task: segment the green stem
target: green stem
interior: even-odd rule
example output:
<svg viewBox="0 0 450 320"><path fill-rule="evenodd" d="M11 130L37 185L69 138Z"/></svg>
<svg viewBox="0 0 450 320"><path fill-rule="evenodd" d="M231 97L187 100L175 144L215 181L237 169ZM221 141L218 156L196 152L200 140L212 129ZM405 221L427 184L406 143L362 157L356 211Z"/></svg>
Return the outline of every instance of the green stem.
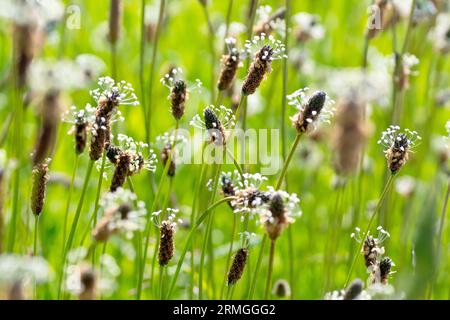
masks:
<svg viewBox="0 0 450 320"><path fill-rule="evenodd" d="M441 214L441 218L439 224L437 243L437 248L436 252L438 257L438 263L439 261L442 243L442 239L443 231L445 224L445 219L447 210L448 202L450 195L450 181L449 181L445 197L444 203Z"/></svg>
<svg viewBox="0 0 450 320"><path fill-rule="evenodd" d="M36 257L37 255L37 251L38 233L39 219L39 215L36 215L35 218L34 235L33 253L33 256Z"/></svg>
<svg viewBox="0 0 450 320"><path fill-rule="evenodd" d="M215 73L214 71L215 61L214 38L215 31L212 25L208 10L207 9L206 2L202 2L201 5L207 22L208 28L208 42L210 54L211 64L211 74L210 83L211 99L211 103L212 103L216 100L215 97Z"/></svg>
<svg viewBox="0 0 450 320"><path fill-rule="evenodd" d="M169 299L173 291L177 281L185 256L190 245L193 237L196 231L205 219L209 216L210 212L221 204L226 203L236 198L233 197L227 197L217 201L211 205L204 211L202 213L199 217L189 233L184 247L179 259L178 263L167 294L166 298Z"/></svg>
<svg viewBox="0 0 450 320"><path fill-rule="evenodd" d="M203 155L205 145L206 146L205 144L202 150L202 162L200 171L200 175L198 180L197 183L193 197L193 201L191 209L191 215L190 219L192 225L194 222L196 218L196 208L197 200L202 184L202 182L204 179L206 165L203 159ZM189 294L190 299L192 300L193 296L193 291L195 279L195 261L194 252L195 244L193 240L192 242L191 253L190 260L191 274Z"/></svg>
<svg viewBox="0 0 450 320"><path fill-rule="evenodd" d="M234 165L235 166L239 173L242 184L245 185L245 181L244 172L240 165L239 164L236 160L232 152L228 149L226 149L227 154L231 157Z"/></svg>
<svg viewBox="0 0 450 320"><path fill-rule="evenodd" d="M275 246L275 240L271 240L270 246L269 261L269 267L267 276L265 292L264 296L264 300L268 300L269 296L270 289L272 278L273 269L273 265Z"/></svg>
<svg viewBox="0 0 450 320"><path fill-rule="evenodd" d="M293 144L292 145L290 150L283 167L282 170L281 174L278 179L276 186L276 190L279 190L282 184L291 160L294 154L299 142L302 135L303 134L297 134Z"/></svg>
<svg viewBox="0 0 450 320"><path fill-rule="evenodd" d="M136 296L138 300L141 298L142 290L142 283L144 275L145 269L145 264L147 259L148 249L149 244L152 225L151 217L153 212L155 212L162 190L166 180L172 159L175 142L174 138L171 149L169 153L168 158L163 170L160 182L157 189L155 197L154 197L151 209L150 214L147 215L147 219L146 224L145 233L144 233L146 237L144 247L143 257L141 269L139 273ZM177 120L176 125L175 136L179 127L179 123Z"/></svg>
<svg viewBox="0 0 450 320"><path fill-rule="evenodd" d="M81 195L77 207L72 224L68 239L65 245L64 253L62 256L60 273L59 277L58 292L58 300L61 295L63 276L64 278L64 270L66 261L66 257L68 253L72 247L73 242L77 226L80 216L84 201L84 199L87 189L92 171L95 161L90 160L87 169L85 179L83 185Z"/></svg>
<svg viewBox="0 0 450 320"><path fill-rule="evenodd" d="M345 289L349 283L353 271L356 264L356 262L360 254L360 252L363 246L365 238L368 236L372 222L373 222L376 215L382 205L385 198L395 177L395 174L391 174L388 179L383 190L378 202L371 216L365 231L362 236L361 241L356 252L351 266L344 285Z"/></svg>
<svg viewBox="0 0 450 320"><path fill-rule="evenodd" d="M151 135L152 106L153 83L156 66L156 63L160 34L164 17L164 15L166 0L160 0L159 13L158 19L155 32L155 36L152 54L150 71L149 82L149 95L147 111L147 116L148 118L146 132L148 132L148 137L147 143L150 143Z"/></svg>
<svg viewBox="0 0 450 320"><path fill-rule="evenodd" d="M146 31L145 26L145 12L146 0L141 0L141 38L140 49L139 72L139 76L141 92L141 102L143 113L146 138L146 141L150 141L149 133L148 131L149 127L147 121L148 123L148 113L145 96L145 78L144 74L145 64L145 57L146 39L145 35Z"/></svg>
<svg viewBox="0 0 450 320"><path fill-rule="evenodd" d="M78 166L79 160L79 154L75 154L75 160L74 162L72 175L70 184L68 197L67 200L64 218L63 235L63 244L66 242L67 230L67 225L69 213L70 206L72 198L72 195L74 187L75 178ZM63 250L64 250L64 246L63 245Z"/></svg>
<svg viewBox="0 0 450 320"><path fill-rule="evenodd" d="M230 267L230 263L233 250L234 239L236 230L237 222L237 214L233 212L233 216L232 229L230 239L230 244L225 265L225 270L223 283L221 289L220 295L220 299L224 298L223 297L225 286L226 286L228 271Z"/></svg>
<svg viewBox="0 0 450 320"><path fill-rule="evenodd" d="M261 265L264 251L267 240L268 239L267 234L264 234L262 239L261 246L257 260L257 261L250 286L249 294L248 295L248 299L252 299L253 297L256 286L257 274L258 276Z"/></svg>
<svg viewBox="0 0 450 320"><path fill-rule="evenodd" d="M199 300L202 300L203 288L203 270L206 253L206 249L207 245L212 246L212 240L211 236L213 221L213 215L208 215L207 227L205 233L206 236L204 240L202 245L200 262L199 271L199 287L198 285L199 292ZM211 197L211 202L214 202L216 193L217 193L219 179L221 171L221 164L219 164L216 169L216 172L214 180L214 184ZM213 281L213 279L210 280Z"/></svg>

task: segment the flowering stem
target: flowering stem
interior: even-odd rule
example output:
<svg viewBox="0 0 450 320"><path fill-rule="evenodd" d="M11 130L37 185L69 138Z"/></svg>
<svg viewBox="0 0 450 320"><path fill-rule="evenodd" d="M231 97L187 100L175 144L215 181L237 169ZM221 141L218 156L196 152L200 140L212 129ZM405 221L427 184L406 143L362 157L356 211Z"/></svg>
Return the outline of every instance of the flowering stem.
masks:
<svg viewBox="0 0 450 320"><path fill-rule="evenodd" d="M237 214L233 212L233 216L232 229L230 239L230 244L229 248L225 265L225 271L223 283L221 288L220 299L223 299L224 290L226 285L227 280L227 276L230 265L230 261L233 250L234 239L236 230L237 220Z"/></svg>
<svg viewBox="0 0 450 320"><path fill-rule="evenodd" d="M234 156L230 150L228 149L226 149L227 154L232 158L234 165L238 171L239 173L242 184L245 185L244 171L243 170L239 164L236 160Z"/></svg>
<svg viewBox="0 0 450 320"><path fill-rule="evenodd" d="M154 76L156 65L156 61L160 34L164 17L165 6L166 0L160 0L159 13L158 19L156 27L151 61L149 83L149 97L148 102L147 115L148 119L146 128L147 136L147 143L150 143L151 133L152 106L152 102L153 86Z"/></svg>
<svg viewBox="0 0 450 320"><path fill-rule="evenodd" d="M141 38L140 49L139 72L139 77L141 92L141 102L143 113L144 119L144 123L146 138L146 142L150 141L148 129L147 107L146 103L145 94L145 79L144 75L145 61L145 50L146 46L145 33L146 32L145 27L145 10L146 0L141 0Z"/></svg>
<svg viewBox="0 0 450 320"><path fill-rule="evenodd" d="M240 116L242 105L245 103L247 96L241 93L241 95L239 103L237 108L235 112L235 117L236 125L238 121ZM234 129L233 127L232 129Z"/></svg>
<svg viewBox="0 0 450 320"><path fill-rule="evenodd" d="M35 218L34 235L33 253L33 256L36 257L37 255L37 251L38 233L39 219L39 215L36 215Z"/></svg>
<svg viewBox="0 0 450 320"><path fill-rule="evenodd" d="M255 270L253 273L253 277L250 286L249 294L248 295L248 299L252 299L253 297L256 286L256 282L257 276L259 273L260 268L262 261L264 251L266 242L267 242L267 234L264 234L262 239L261 246L257 260L256 267L255 265Z"/></svg>
<svg viewBox="0 0 450 320"><path fill-rule="evenodd" d="M205 233L206 236L203 242L202 246L200 262L199 273L199 287L198 285L199 293L199 300L203 299L202 298L203 288L203 272L204 262L206 254L206 249L207 245L212 246L212 240L211 236L213 221L213 215L208 215L207 227ZM221 171L221 164L218 164L216 170L216 174L215 174L213 190L212 191L211 202L215 201L215 196L217 192L219 179ZM210 264L212 260L210 256ZM212 277L211 280L212 282L214 277Z"/></svg>
<svg viewBox="0 0 450 320"><path fill-rule="evenodd" d="M279 190L282 184L291 160L294 154L299 142L302 135L301 133L298 133L292 145L288 155L286 159L280 176L278 179L276 186L276 190Z"/></svg>
<svg viewBox="0 0 450 320"><path fill-rule="evenodd" d="M271 240L270 246L268 274L267 275L266 285L264 297L264 300L267 300L269 298L269 294L270 290L272 276L273 270L273 265L275 246L275 240Z"/></svg>
<svg viewBox="0 0 450 320"><path fill-rule="evenodd" d="M154 198L150 213L147 216L145 231L145 235L146 239L145 240L142 264L139 275L137 287L136 297L139 301L142 291L142 284L145 268L145 264L147 257L150 235L152 224L151 218L152 214L156 209L157 204L160 197L161 191L167 177L167 174L169 170L171 161L172 161L172 156L174 148L175 138L171 150L169 153L168 158L163 170L160 182L157 189L156 194ZM178 128L178 120L176 123L176 128L175 133Z"/></svg>
<svg viewBox="0 0 450 320"><path fill-rule="evenodd" d="M72 246L78 222L81 212L83 205L84 199L87 189L92 171L95 161L91 160L88 164L87 170L80 197L72 224L68 239L62 256L61 265L60 275L58 287L58 300L61 296L62 284L62 280L63 280L66 257Z"/></svg>
<svg viewBox="0 0 450 320"><path fill-rule="evenodd" d="M214 71L215 61L214 38L214 34L215 32L213 27L211 21L208 10L207 9L206 2L201 2L201 6L202 6L207 23L208 27L208 41L210 54L211 64L211 76L210 81L211 101L212 104L215 100L215 75Z"/></svg>
<svg viewBox="0 0 450 320"><path fill-rule="evenodd" d="M214 209L220 205L228 202L236 198L234 197L227 197L222 199L221 199L211 205L204 211L202 213L197 220L195 224L189 233L187 238L186 243L181 254L173 277L167 294L166 299L169 299L173 291L176 284L179 273L184 260L184 258L191 243L194 235L196 231L202 223L209 215L212 211Z"/></svg>
<svg viewBox="0 0 450 320"><path fill-rule="evenodd" d="M66 205L65 213L64 217L63 236L63 245L66 241L67 231L67 224L68 220L69 212L72 196L74 185L75 178L78 166L79 160L79 154L76 154L74 163L73 167L73 171L70 184L68 197ZM63 249L64 251L64 246Z"/></svg>
<svg viewBox="0 0 450 320"><path fill-rule="evenodd" d="M364 233L363 234L361 242L358 247L358 249L355 253L355 257L354 258L345 282L344 287L345 288L348 286L352 273L363 246L365 238L368 236L372 222L373 222L376 215L382 205L385 198L395 177L395 174L391 174L388 179L376 206L369 220L368 224Z"/></svg>
<svg viewBox="0 0 450 320"><path fill-rule="evenodd" d="M199 178L197 182L193 197L193 201L191 209L191 215L190 220L192 225L193 224L196 218L196 208L197 198L201 188L204 177L206 165L204 161L203 160L203 155L206 144L205 144L202 149L202 161ZM191 247L191 254L190 258L191 268L191 277L189 295L190 299L194 298L193 297L193 292L195 272L195 269L194 250L195 247L194 240Z"/></svg>

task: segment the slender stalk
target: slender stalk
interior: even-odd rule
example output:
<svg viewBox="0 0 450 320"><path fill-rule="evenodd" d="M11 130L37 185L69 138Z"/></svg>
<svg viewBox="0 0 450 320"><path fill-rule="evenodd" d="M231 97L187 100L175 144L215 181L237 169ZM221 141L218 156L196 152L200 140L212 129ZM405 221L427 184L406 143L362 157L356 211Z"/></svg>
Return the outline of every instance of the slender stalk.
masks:
<svg viewBox="0 0 450 320"><path fill-rule="evenodd" d="M33 251L33 256L36 257L37 255L37 251L38 233L39 219L39 215L36 215L35 217L34 234Z"/></svg>
<svg viewBox="0 0 450 320"><path fill-rule="evenodd" d="M270 288L272 279L273 268L273 264L275 248L275 240L271 240L270 246L268 274L267 275L266 285L264 297L264 300L267 300L269 297Z"/></svg>
<svg viewBox="0 0 450 320"><path fill-rule="evenodd" d="M142 282L144 274L145 268L145 263L147 258L148 250L149 243L152 224L151 217L151 213L155 212L157 204L161 194L162 188L165 182L172 158L174 146L172 143L172 148L167 160L166 164L162 173L161 179L156 192L155 198L154 198L150 213L147 217L145 232L145 237L146 237L144 246L143 250L144 250L143 254L142 267L139 274L139 281L137 285L136 297L139 301L142 291ZM178 129L178 120L175 128Z"/></svg>
<svg viewBox="0 0 450 320"><path fill-rule="evenodd" d="M437 248L436 253L437 251L438 261L439 261L442 244L442 237L443 231L445 224L445 219L447 210L448 202L450 195L450 181L449 181L445 197L444 203L441 214L441 218L439 224L437 243Z"/></svg>
<svg viewBox="0 0 450 320"><path fill-rule="evenodd" d="M0 132L0 148L2 147L7 138L8 134L10 130L10 127L13 121L14 117L14 111L12 111L8 113L5 120L4 121L2 128Z"/></svg>
<svg viewBox="0 0 450 320"><path fill-rule="evenodd" d="M58 300L61 296L62 284L62 280L63 280L66 257L72 246L78 222L84 202L84 198L86 193L92 171L95 161L90 160L88 164L87 170L80 197L75 214L67 242L65 245L64 253L63 253L61 261L61 266L59 278L58 291Z"/></svg>
<svg viewBox="0 0 450 320"><path fill-rule="evenodd" d="M206 237L205 238L202 245L200 264L199 273L199 300L203 299L202 298L203 288L203 272L204 262L206 254L206 246L208 245L212 246L212 240L211 236L213 221L213 215L208 215L207 228L205 232ZM216 169L216 172L214 180L214 184L211 198L211 202L214 202L216 193L217 193L219 179L221 171L221 164L219 164ZM213 279L210 280L213 281Z"/></svg>
<svg viewBox="0 0 450 320"><path fill-rule="evenodd" d="M78 166L79 160L79 156L77 153L75 156L75 160L74 162L72 175L70 184L68 197L67 200L64 218L63 235L63 244L66 242L67 230L67 225L69 213L70 205L71 203L74 186L75 178ZM64 250L64 246L63 245L63 250Z"/></svg>
<svg viewBox="0 0 450 320"><path fill-rule="evenodd" d="M166 299L169 299L173 291L176 284L181 267L188 249L192 241L193 236L198 228L202 223L209 215L212 210L224 203L226 203L234 199L234 197L227 197L222 199L221 199L211 205L204 211L202 213L197 220L195 224L189 233L187 238L186 243L181 254L173 277L167 294Z"/></svg>
<svg viewBox="0 0 450 320"><path fill-rule="evenodd" d="M250 288L248 296L248 299L252 299L253 297L256 286L257 274L258 276L261 265L264 251L267 240L268 239L267 234L264 234L262 239L261 246L257 260L256 266L255 267L255 271L253 272L253 276L251 281Z"/></svg>
<svg viewBox="0 0 450 320"><path fill-rule="evenodd" d="M146 130L148 138L147 143L150 143L151 135L152 106L152 100L154 76L156 67L156 63L158 48L160 34L163 21L165 8L166 0L160 0L159 13L158 19L155 32L155 36L152 54L150 71L149 82L149 95L147 111L147 116L148 118Z"/></svg>
<svg viewBox="0 0 450 320"><path fill-rule="evenodd" d="M148 123L148 113L145 95L145 78L144 74L145 64L145 57L146 39L145 35L146 31L145 26L145 12L146 0L141 0L141 34L139 69L139 77L141 92L141 103L143 112L144 120L144 124L146 137L146 141L150 141L149 132L148 133L149 128Z"/></svg>
<svg viewBox="0 0 450 320"><path fill-rule="evenodd" d="M215 32L213 27L211 21L209 13L207 9L206 2L201 2L201 5L207 22L208 28L208 40L209 50L211 62L211 71L210 83L211 99L211 103L212 103L216 100L215 97L215 74L214 69L216 57L215 59L214 38L214 36Z"/></svg>
<svg viewBox="0 0 450 320"><path fill-rule="evenodd" d="M225 265L225 270L223 283L221 289L220 295L220 299L224 298L223 297L225 286L226 286L228 271L230 267L230 263L233 250L234 239L236 230L237 220L237 214L233 212L233 216L232 229L230 237L230 244L229 248Z"/></svg>
<svg viewBox="0 0 450 320"><path fill-rule="evenodd" d="M358 249L355 253L355 255L344 285L344 288L346 288L349 282L354 268L356 264L356 262L359 256L364 243L364 239L368 236L372 222L373 222L375 217L377 213L381 207L386 196L388 192L389 191L395 177L395 174L391 174L388 179L383 190L376 206L369 220L368 224L364 233L363 232L362 240L358 247Z"/></svg>
<svg viewBox="0 0 450 320"><path fill-rule="evenodd" d="M111 63L111 74L113 79L117 79L117 46L115 42L110 44Z"/></svg>
<svg viewBox="0 0 450 320"><path fill-rule="evenodd" d="M164 279L164 271L165 267L160 265L159 282L159 291L160 289L159 296L161 300L162 300L164 296L163 283L164 285L163 277Z"/></svg>
<svg viewBox="0 0 450 320"><path fill-rule="evenodd" d="M280 188L282 184L291 160L300 141L302 134L297 134L295 139L292 145L290 150L283 167L282 170L281 174L278 179L276 186L276 190L280 189Z"/></svg>
<svg viewBox="0 0 450 320"><path fill-rule="evenodd" d="M238 171L238 172L240 176L241 182L242 182L244 186L245 184L244 172L243 170L239 164L236 160L232 152L228 149L226 149L227 154L231 157L234 165Z"/></svg>
<svg viewBox="0 0 450 320"><path fill-rule="evenodd" d="M190 220L192 225L195 221L196 217L196 208L197 200L202 184L202 182L204 179L206 165L204 161L203 160L203 154L206 143L202 149L202 162L200 171L200 175L198 180L196 186L193 196L193 201L191 209L191 215ZM195 244L193 239L192 243L190 259L191 274L189 294L190 299L194 298L193 297L193 292L195 277L195 261L194 252Z"/></svg>

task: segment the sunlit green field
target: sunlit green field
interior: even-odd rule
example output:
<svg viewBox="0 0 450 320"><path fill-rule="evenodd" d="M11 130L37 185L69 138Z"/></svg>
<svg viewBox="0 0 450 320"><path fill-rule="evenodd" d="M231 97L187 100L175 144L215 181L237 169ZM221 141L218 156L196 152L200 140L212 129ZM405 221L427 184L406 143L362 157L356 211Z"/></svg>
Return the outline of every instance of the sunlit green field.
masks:
<svg viewBox="0 0 450 320"><path fill-rule="evenodd" d="M415 23L407 15L366 42L365 33L371 1L282 0L276 1L207 1L206 9L198 0L162 0L164 18L157 28L161 0L123 0L123 15L119 21L120 34L114 46L107 38L111 1L73 1L64 1L66 9L63 20L46 25L43 43L34 55L32 64L44 59L54 66L60 60L73 60L81 54L91 54L101 58L95 78L76 87L62 89L58 97L64 110L98 104L88 92L97 88L97 78L106 76L131 83L140 104L119 106L125 121L112 123L113 145L121 133L139 141L148 142L158 158L155 172L144 170L129 177L122 187L132 190L145 205L143 228L128 235L118 233L97 244L91 235L95 224L90 218L97 210L97 224L105 215L104 198L109 189L115 166L106 158L105 179L100 178L101 157L96 163L88 180L90 133L85 151L77 157L70 123L59 121L53 147L49 152L49 175L44 206L37 222L31 208L33 154L47 109L41 105L45 90L33 90L33 83L45 87L44 80L35 77L22 86L17 86L17 52L13 46L15 20L0 15L0 271L0 284L0 298L8 298L17 282L25 290L21 295L28 299L79 299L80 290L68 290L69 283L80 281L71 261L65 263L65 276L61 277L64 249L79 206L79 218L70 249L83 247L90 252L75 262L92 269L95 278L94 299L220 299L324 299L327 292L345 289L347 284L357 278L363 281L368 291L371 281L358 242L350 236L358 226L363 236L371 217L370 234L377 236L378 225L391 234L379 245L394 262L389 279L389 289L372 298L445 299L450 298L450 262L449 227L446 211L450 179L447 160L446 122L450 120L449 103L450 66L447 54L438 51L433 33L438 11L450 10L448 1L435 1L434 13ZM229 34L235 32L237 49L244 49L250 3L272 6L272 11L288 5L287 59L274 60L270 72L240 110L237 127L251 129L285 129L285 139L279 141L276 158L288 154L297 133L289 118L298 111L282 97L308 86L307 96L321 89L335 102L336 115L351 86L359 87L365 99L362 124L366 136L364 145L357 154L353 173L338 176L335 163L339 151L335 146L337 115L302 136L290 162L281 189L298 195L301 212L275 241L272 273L267 286L270 240L264 237L266 229L257 214L249 221L223 202L210 211L209 206L224 198L220 186L213 192L207 186L217 183L217 172L237 170L233 162L220 165L178 164L173 178L165 176L157 137L176 128L176 122L170 111L170 90L159 81L173 66L183 69L181 76L192 88L198 78L203 84L200 90L191 88L178 128L194 131L189 121L198 113L202 118L204 108L218 101L217 83L225 46L225 31L229 11ZM386 148L377 142L390 124L417 131L422 139L408 149L409 159L395 175L391 175L384 152ZM174 240L174 255L165 268L158 265L159 228L147 217L160 209L162 221L167 208L178 209ZM248 259L241 279L233 285L223 286L233 255L245 242L239 234L246 231L253 233L248 244ZM297 40L298 23L294 15L300 12L316 14L324 34L304 41ZM410 84L401 89L395 85L395 74L404 76L402 66L396 71L393 51L415 55L419 61L407 77ZM238 102L242 84L254 56L248 55L237 72L233 94L223 91L219 103L229 108ZM290 294L280 298L272 289L280 278L289 282ZM277 185L282 167L263 182L261 190ZM253 174L261 172L262 165L241 163L242 170ZM32 259L6 263L8 254L41 257ZM67 82L73 75L63 68L56 79ZM194 231L196 221L192 221L192 207L195 203L195 217L207 214ZM49 267L34 268L35 259L45 259ZM285 43L284 33L273 30L273 37ZM193 240L184 257L179 261L191 233ZM364 46L368 45L367 66L363 72ZM159 30L147 38L148 23ZM142 19L144 5L148 7L149 19ZM230 241L234 241L231 260L229 254ZM12 2L0 0L1 9ZM194 153L202 153L200 141ZM55 111L59 120L65 112ZM237 222L233 234L233 214ZM66 209L69 221L64 226ZM240 32L236 22L245 27ZM148 251L144 254L148 234ZM425 5L433 2L416 0Z"/></svg>

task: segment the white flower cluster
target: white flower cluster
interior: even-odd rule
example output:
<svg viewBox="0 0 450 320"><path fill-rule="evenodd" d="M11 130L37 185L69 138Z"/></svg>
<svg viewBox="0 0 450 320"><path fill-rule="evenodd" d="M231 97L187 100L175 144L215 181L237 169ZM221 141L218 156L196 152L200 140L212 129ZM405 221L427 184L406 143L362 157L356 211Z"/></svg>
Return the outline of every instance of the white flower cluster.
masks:
<svg viewBox="0 0 450 320"><path fill-rule="evenodd" d="M376 142L386 148L390 148L400 143L399 147L402 151L406 151L406 148L411 148L417 145L421 138L416 131L413 131L406 128L402 132L400 127L395 125L390 125L386 130L382 132L381 138Z"/></svg>
<svg viewBox="0 0 450 320"><path fill-rule="evenodd" d="M134 89L131 84L123 80L116 83L115 80L109 77L100 77L98 80L98 88L94 90L90 91L91 96L95 99L96 103L101 97L105 97L109 99L113 99L117 101L119 105L130 105L135 106L139 105L136 94L134 93Z"/></svg>
<svg viewBox="0 0 450 320"><path fill-rule="evenodd" d="M245 49L246 53L252 57L256 54L259 50L268 45L272 50L272 52L266 51L263 53L262 60L267 60L271 61L280 59L287 58L285 45L279 40L275 39L271 34L267 37L265 33L261 33L260 35L254 36L252 40L246 40L245 45Z"/></svg>

